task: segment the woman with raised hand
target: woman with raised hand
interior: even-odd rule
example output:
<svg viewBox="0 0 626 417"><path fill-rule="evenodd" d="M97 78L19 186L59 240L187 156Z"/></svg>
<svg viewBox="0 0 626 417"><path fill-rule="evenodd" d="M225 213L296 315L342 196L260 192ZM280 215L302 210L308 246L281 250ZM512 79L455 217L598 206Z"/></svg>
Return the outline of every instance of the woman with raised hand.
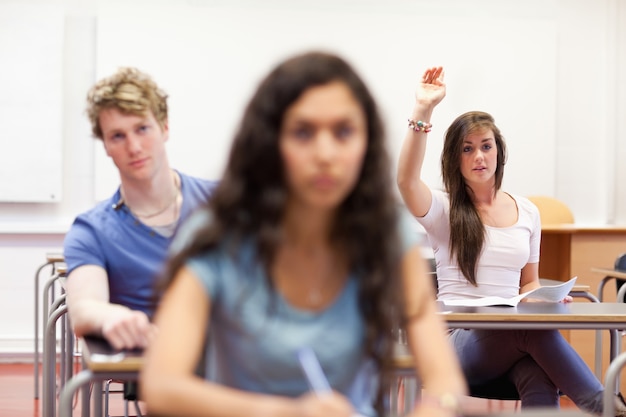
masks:
<svg viewBox="0 0 626 417"><path fill-rule="evenodd" d="M503 136L491 115L480 111L471 111L458 116L446 131L441 158L441 165L444 191L431 189L422 181L421 174L433 110L446 94L443 67L434 67L426 70L417 89L415 103L401 151L397 177L398 186L407 208L425 229L434 252L437 268L438 298L442 300L498 296L509 298L540 286L538 272L541 227L538 209L526 198L503 191L501 187L506 159L506 147ZM523 408L538 407L559 407L559 391L566 395L582 410L600 415L602 411L603 386L558 330L505 330L454 329L449 336L455 348L467 381L471 385L506 376L517 386ZM615 397L617 416L626 416L626 407L620 395ZM562 301L570 302L572 297L568 296Z"/></svg>

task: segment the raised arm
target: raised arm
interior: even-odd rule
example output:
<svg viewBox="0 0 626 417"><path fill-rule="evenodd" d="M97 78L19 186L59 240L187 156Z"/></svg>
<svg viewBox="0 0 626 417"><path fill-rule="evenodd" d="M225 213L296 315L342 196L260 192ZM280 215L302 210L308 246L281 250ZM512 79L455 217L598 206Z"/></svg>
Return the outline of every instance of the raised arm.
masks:
<svg viewBox="0 0 626 417"><path fill-rule="evenodd" d="M426 141L433 109L444 97L446 92L444 81L443 67L434 67L426 70L416 92L416 102L410 118L411 122L402 146L398 165L397 182L402 197L409 211L415 216L421 217L428 213L431 203L432 195L430 189L421 179L421 173L426 147ZM417 122L422 122L424 126L419 126Z"/></svg>
<svg viewBox="0 0 626 417"><path fill-rule="evenodd" d="M408 320L406 326L407 338L415 363L416 371L419 376L424 388L422 399L410 417L449 417L455 415L456 401L460 401L467 391L466 384L457 357L446 335L446 327L444 322L437 312L433 279L426 274L426 268L417 245L405 254L402 265L403 284L407 310L405 314Z"/></svg>
<svg viewBox="0 0 626 417"><path fill-rule="evenodd" d="M80 337L88 334L103 336L114 347L118 349L126 348L145 347L154 335L155 329L146 314L140 311L133 311L125 306L109 303L109 288L107 275L104 269L95 265L84 265L73 270L68 277L66 283L66 300L68 307L68 311L75 334Z"/></svg>

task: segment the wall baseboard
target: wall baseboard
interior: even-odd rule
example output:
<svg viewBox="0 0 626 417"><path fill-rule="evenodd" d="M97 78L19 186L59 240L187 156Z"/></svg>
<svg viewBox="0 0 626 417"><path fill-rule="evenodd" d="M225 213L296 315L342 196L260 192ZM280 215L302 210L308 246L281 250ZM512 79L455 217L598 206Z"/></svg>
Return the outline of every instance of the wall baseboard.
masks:
<svg viewBox="0 0 626 417"><path fill-rule="evenodd" d="M15 336L9 336L5 335L0 337L0 363L33 363L34 359L34 341L33 337ZM39 338L39 360L42 361L43 351L43 338ZM57 340L57 353L60 351L59 340Z"/></svg>
<svg viewBox="0 0 626 417"><path fill-rule="evenodd" d="M0 355L11 354L15 353L18 354L26 353L33 355L35 347L34 346L34 335L5 334L0 336ZM42 352L43 341L43 337L39 336L39 351Z"/></svg>
<svg viewBox="0 0 626 417"><path fill-rule="evenodd" d="M4 364L11 363L28 363L32 364L34 361L34 353L30 352L29 353L25 352L0 352L0 363Z"/></svg>

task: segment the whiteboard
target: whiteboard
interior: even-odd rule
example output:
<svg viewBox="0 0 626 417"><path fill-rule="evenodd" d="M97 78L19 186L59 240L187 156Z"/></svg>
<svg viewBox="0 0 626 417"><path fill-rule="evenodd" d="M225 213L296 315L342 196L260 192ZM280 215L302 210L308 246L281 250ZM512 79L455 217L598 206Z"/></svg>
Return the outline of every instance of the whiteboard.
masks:
<svg viewBox="0 0 626 417"><path fill-rule="evenodd" d="M64 13L62 8L40 4L27 6L10 3L0 5L0 97L0 147L3 157L0 166L0 202L56 202L62 199L62 108L62 72Z"/></svg>
<svg viewBox="0 0 626 417"><path fill-rule="evenodd" d="M425 180L433 187L440 186L440 155L444 131L456 116L468 110L483 110L492 114L505 137L510 151L503 187L519 194L553 193L555 185L556 23L551 17L517 17L515 13L491 16L475 13L465 18L462 13L448 14L443 6L424 10L424 3L397 0L364 2L365 7L354 7L355 2L348 0L320 0L315 2L275 1L261 2L204 0L180 5L164 4L136 7L123 3L108 2L99 9L97 28L97 78L109 75L120 66L135 66L149 73L170 96L170 139L167 145L172 166L184 172L206 178L217 179L221 176L232 138L244 108L261 78L282 58L311 49L321 49L338 53L351 62L369 85L380 107L387 129L390 154L395 168L400 147L413 104L415 88L427 66L444 65L446 73L447 96L435 111L423 173ZM117 172L96 140L95 183L97 200L109 197L119 183ZM491 0L482 4L497 4Z"/></svg>

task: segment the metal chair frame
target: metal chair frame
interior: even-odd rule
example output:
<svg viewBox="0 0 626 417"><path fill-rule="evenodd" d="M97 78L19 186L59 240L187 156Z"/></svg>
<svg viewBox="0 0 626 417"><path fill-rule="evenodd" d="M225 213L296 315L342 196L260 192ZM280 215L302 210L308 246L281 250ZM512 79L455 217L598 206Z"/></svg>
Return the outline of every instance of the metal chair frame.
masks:
<svg viewBox="0 0 626 417"><path fill-rule="evenodd" d="M40 292L40 280L43 270L50 269L50 277L52 278L57 275L57 266L65 260L62 254L54 254L50 253L46 255L46 262L43 264L36 270L34 280L34 398L39 400L39 367L41 363L40 355L39 336L40 311L39 313L40 302L39 298ZM47 288L44 292L44 294L48 294L48 299L44 306L46 309L53 301L54 291L50 292ZM45 321L48 317L47 310L43 316Z"/></svg>

